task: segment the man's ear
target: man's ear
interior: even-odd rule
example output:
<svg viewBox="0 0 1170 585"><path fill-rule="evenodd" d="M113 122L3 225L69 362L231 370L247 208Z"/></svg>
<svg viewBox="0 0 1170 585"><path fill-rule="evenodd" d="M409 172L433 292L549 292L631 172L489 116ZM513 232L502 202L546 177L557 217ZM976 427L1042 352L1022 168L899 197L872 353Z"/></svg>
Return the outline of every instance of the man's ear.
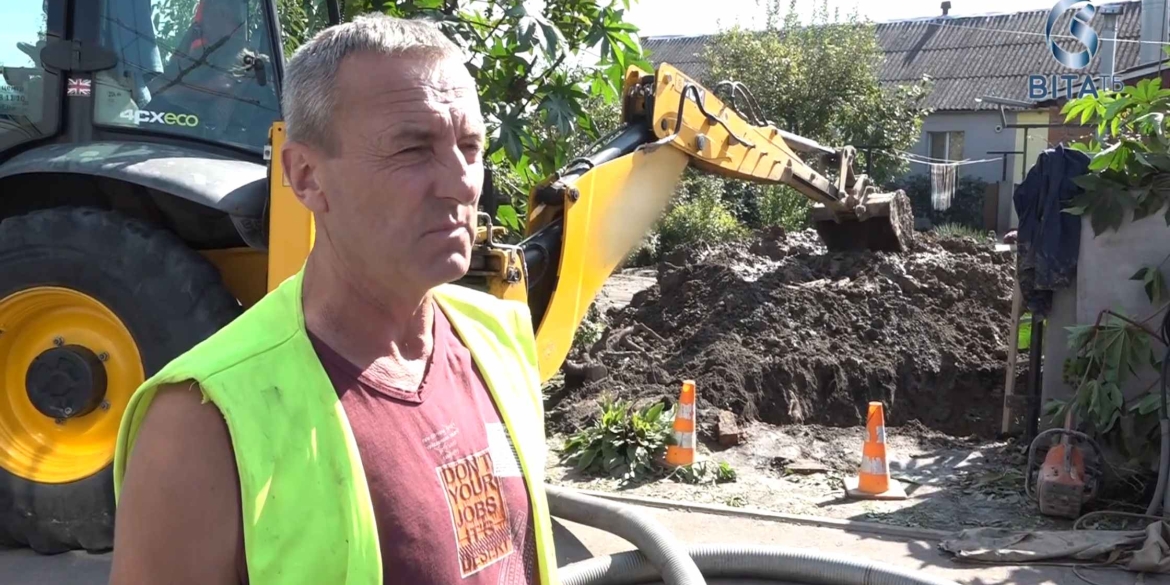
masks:
<svg viewBox="0 0 1170 585"><path fill-rule="evenodd" d="M315 213L328 212L328 202L322 184L320 175L323 171L322 158L318 152L310 146L297 142L288 141L284 144L281 153L284 172L293 191L297 198L306 208Z"/></svg>

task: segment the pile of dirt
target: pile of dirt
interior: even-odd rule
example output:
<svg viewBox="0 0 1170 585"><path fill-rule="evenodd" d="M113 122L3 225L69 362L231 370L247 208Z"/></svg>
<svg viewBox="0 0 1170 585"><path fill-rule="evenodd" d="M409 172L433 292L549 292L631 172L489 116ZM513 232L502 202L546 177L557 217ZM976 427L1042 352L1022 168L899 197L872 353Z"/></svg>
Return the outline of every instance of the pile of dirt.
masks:
<svg viewBox="0 0 1170 585"><path fill-rule="evenodd" d="M658 266L658 284L636 294L626 308L610 313L610 325L601 339L573 359L604 364L605 378L586 381L569 377L548 399L552 430L572 431L597 414L596 399L603 394L639 401L676 398L681 379L697 381L701 430L710 433L719 408L731 410L745 419L777 424L803 423L848 426L863 424L868 401L884 401L888 425L899 425L915 420L932 429L956 435L993 435L999 426L1008 343L1013 275L1011 253L995 251L992 243L917 234L916 250L902 254L865 252L829 254L812 230L788 235L776 229L750 244L675 251ZM1021 366L1017 387L1023 389L1024 373Z"/></svg>

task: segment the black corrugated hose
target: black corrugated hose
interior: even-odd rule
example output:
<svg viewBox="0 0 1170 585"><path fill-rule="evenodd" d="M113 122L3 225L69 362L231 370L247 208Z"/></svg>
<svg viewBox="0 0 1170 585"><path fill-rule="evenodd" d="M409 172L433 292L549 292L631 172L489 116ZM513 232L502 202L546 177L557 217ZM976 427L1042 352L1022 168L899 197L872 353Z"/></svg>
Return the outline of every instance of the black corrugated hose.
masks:
<svg viewBox="0 0 1170 585"><path fill-rule="evenodd" d="M903 569L865 560L825 554L816 551L774 546L717 544L685 547L667 530L651 518L632 507L589 496L555 486L545 486L550 513L556 517L611 532L633 543L639 550L590 559L559 568L558 576L563 585L634 585L651 583L705 585L707 576L722 580L712 582L742 585L748 583L840 585L957 585L952 581L919 574Z"/></svg>

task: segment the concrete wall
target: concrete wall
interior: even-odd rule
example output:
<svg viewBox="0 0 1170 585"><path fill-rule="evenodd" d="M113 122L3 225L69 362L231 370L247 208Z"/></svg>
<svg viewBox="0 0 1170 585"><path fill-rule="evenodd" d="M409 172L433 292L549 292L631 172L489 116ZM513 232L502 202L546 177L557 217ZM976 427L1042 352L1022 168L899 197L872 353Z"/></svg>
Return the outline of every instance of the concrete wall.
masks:
<svg viewBox="0 0 1170 585"><path fill-rule="evenodd" d="M1156 310L1148 300L1141 283L1129 280L1141 267L1159 265L1170 253L1170 231L1161 212L1137 222L1126 220L1119 232L1110 231L1095 238L1087 218L1083 223L1076 287L1058 292L1045 334L1045 372L1042 395L1044 402L1054 398L1068 399L1074 390L1063 383L1061 373L1064 360L1068 355L1066 326L1093 324L1101 310L1110 309L1129 316L1144 319ZM1149 368L1140 378L1129 381L1123 390L1127 400L1141 393L1158 376ZM1156 331L1160 325L1160 316L1151 320L1148 326ZM1170 273L1170 266L1163 266L1163 274ZM1154 343L1156 351L1161 351L1160 345Z"/></svg>

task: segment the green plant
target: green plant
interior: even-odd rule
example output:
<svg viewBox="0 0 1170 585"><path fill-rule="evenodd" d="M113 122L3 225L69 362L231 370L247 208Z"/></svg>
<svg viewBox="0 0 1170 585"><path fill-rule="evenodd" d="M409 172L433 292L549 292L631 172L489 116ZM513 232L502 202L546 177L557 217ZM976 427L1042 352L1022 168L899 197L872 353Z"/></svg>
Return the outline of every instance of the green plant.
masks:
<svg viewBox="0 0 1170 585"><path fill-rule="evenodd" d="M1063 365L1063 380L1076 389L1071 401L1050 401L1045 410L1055 421L1071 412L1089 423L1098 434L1135 462L1148 463L1156 456L1152 434L1158 427L1156 412L1160 403L1160 390L1152 385L1133 400L1126 402L1122 389L1127 381L1150 368L1158 369L1162 366L1160 352L1155 351L1151 341L1161 344L1161 337L1149 328L1148 323L1166 309L1164 279L1159 267L1147 267L1137 272L1131 279L1142 283L1152 304L1160 308L1140 321L1112 311L1102 311L1093 325L1069 327L1069 347L1074 351Z"/></svg>
<svg viewBox="0 0 1170 585"><path fill-rule="evenodd" d="M685 175L677 190L673 205L660 222L657 232L660 253L665 254L681 246L697 243L715 244L731 241L745 237L748 232L722 201L723 180L714 176L694 172Z"/></svg>
<svg viewBox="0 0 1170 585"><path fill-rule="evenodd" d="M291 56L295 49L311 38L328 24L326 4L323 0L277 0L276 4L281 26L282 38L282 48L286 58ZM263 2L253 2L258 7L262 6Z"/></svg>
<svg viewBox="0 0 1170 585"><path fill-rule="evenodd" d="M966 225L955 223L948 223L936 226L931 230L939 236L953 238L964 238L980 240L987 238L987 234L979 230Z"/></svg>
<svg viewBox="0 0 1170 585"><path fill-rule="evenodd" d="M676 468L672 473L672 477L684 483L695 484L710 484L732 482L737 480L737 473L731 465L725 462L714 463L707 461L699 461L689 465Z"/></svg>
<svg viewBox="0 0 1170 585"><path fill-rule="evenodd" d="M599 340L607 326L606 319L597 308L597 304L591 304L574 335L573 348L587 349Z"/></svg>
<svg viewBox="0 0 1170 585"><path fill-rule="evenodd" d="M635 410L629 401L617 401L607 397L600 402L600 415L593 424L574 435L565 443L563 454L566 461L575 465L578 470L585 473L600 474L621 479L625 483L654 476L659 470L656 460L662 456L672 437L673 409L667 410L663 402Z"/></svg>
<svg viewBox="0 0 1170 585"><path fill-rule="evenodd" d="M762 228L776 226L782 227L787 231L799 231L810 227L812 202L806 197L789 187L778 187L765 187L761 189L759 203L760 215L758 225L752 226Z"/></svg>
<svg viewBox="0 0 1170 585"><path fill-rule="evenodd" d="M1170 137L1166 137L1167 115L1170 110L1170 90L1162 89L1162 79L1144 79L1133 86L1126 86L1119 92L1105 91L1071 101L1062 108L1067 123L1078 118L1081 125L1095 123L1100 138L1071 146L1090 155L1089 173L1073 180L1084 191L1072 200L1064 211L1071 214L1088 216L1095 235L1120 229L1127 211L1131 211L1134 222L1160 211L1170 199ZM1170 226L1170 208L1164 215L1166 223Z"/></svg>

